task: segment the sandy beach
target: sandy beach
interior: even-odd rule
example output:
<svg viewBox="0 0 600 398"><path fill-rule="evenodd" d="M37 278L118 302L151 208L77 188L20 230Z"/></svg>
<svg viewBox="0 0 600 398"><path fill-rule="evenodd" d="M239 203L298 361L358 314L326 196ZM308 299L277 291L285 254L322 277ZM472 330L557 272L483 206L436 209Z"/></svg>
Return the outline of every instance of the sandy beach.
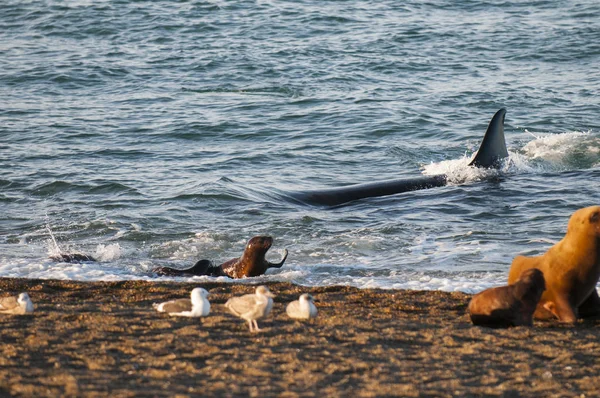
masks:
<svg viewBox="0 0 600 398"><path fill-rule="evenodd" d="M250 333L245 322L228 313L223 305L229 297L253 292L254 285L229 283L188 284L133 281L123 282L79 282L1 278L0 295L6 296L24 291L29 293L35 305L33 315L0 315L2 341L0 359L0 396L46 397L67 396L105 397L165 396L366 396L532 396L597 396L600 392L600 320L581 321L573 327L551 322L536 322L532 328L492 329L472 326L465 311L471 295L433 291L373 290L344 287L307 288L285 283L268 284L269 289L277 295L272 313L267 319L259 321L262 332ZM211 314L203 319L177 318L157 313L151 303L188 296L191 289L198 285L210 291ZM316 319L302 322L290 320L285 313L285 305L303 292L312 292L320 313Z"/></svg>

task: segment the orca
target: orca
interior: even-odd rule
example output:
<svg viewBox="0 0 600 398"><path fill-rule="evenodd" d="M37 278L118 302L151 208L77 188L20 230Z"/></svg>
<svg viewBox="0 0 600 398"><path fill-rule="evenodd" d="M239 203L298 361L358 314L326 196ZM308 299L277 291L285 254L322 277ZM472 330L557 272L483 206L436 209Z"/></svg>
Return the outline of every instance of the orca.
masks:
<svg viewBox="0 0 600 398"><path fill-rule="evenodd" d="M432 176L427 176L405 179L395 179L376 182L352 185L299 192L291 192L290 197L304 204L322 206L335 206L364 198L385 196L417 190L439 187L447 185L447 175L441 174ZM469 166L483 168L500 168L502 160L508 157L504 134L504 122L506 109L502 108L492 117L480 146Z"/></svg>

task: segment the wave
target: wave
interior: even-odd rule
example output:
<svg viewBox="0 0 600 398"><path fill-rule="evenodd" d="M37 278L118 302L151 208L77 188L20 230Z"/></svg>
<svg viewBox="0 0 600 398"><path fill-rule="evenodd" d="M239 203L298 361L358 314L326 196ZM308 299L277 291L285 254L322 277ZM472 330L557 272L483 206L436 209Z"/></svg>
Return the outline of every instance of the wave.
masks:
<svg viewBox="0 0 600 398"><path fill-rule="evenodd" d="M90 182L83 183L58 180L39 184L29 189L29 194L36 196L53 196L68 193L77 193L83 195L95 195L118 194L123 194L125 193L137 196L141 195L136 189L123 184L114 182L100 183L95 184Z"/></svg>
<svg viewBox="0 0 600 398"><path fill-rule="evenodd" d="M218 87L198 88L181 88L185 92L190 92L200 94L228 94L251 95L261 95L282 97L289 98L298 98L303 96L303 89L290 86L253 87L216 86Z"/></svg>
<svg viewBox="0 0 600 398"><path fill-rule="evenodd" d="M507 175L529 173L541 173L593 168L597 166L600 161L600 137L587 132L569 132L571 133L534 135L535 139L528 142L520 148L509 152L509 157L504 163L500 170L475 168L469 166L472 156L466 154L461 158L433 163L423 166L423 174L428 175L447 174L448 182L455 185L490 179Z"/></svg>
<svg viewBox="0 0 600 398"><path fill-rule="evenodd" d="M592 134L591 131L585 132L570 132L558 134L533 134L526 130L526 132L534 136L536 140L530 141L519 151L530 160L536 162L541 163L546 167L558 170L585 169L595 167L600 161L600 137Z"/></svg>
<svg viewBox="0 0 600 398"><path fill-rule="evenodd" d="M365 288L458 291L476 293L487 288L506 284L506 274L496 272L462 273L428 272L389 272L379 275L373 275L355 270L352 274L325 272L301 265L291 265L255 278L231 279L224 277L159 277L150 272L160 262L154 261L144 261L135 263L122 257L120 248L115 245L111 247L99 247L95 255L104 262L94 263L59 263L48 260L31 261L21 260L11 260L0 256L0 276L16 278L50 279L88 281L108 281L135 280L192 282L196 283L209 282L252 284L274 282L289 282L304 286L317 286L342 285ZM103 252L107 257L102 259Z"/></svg>

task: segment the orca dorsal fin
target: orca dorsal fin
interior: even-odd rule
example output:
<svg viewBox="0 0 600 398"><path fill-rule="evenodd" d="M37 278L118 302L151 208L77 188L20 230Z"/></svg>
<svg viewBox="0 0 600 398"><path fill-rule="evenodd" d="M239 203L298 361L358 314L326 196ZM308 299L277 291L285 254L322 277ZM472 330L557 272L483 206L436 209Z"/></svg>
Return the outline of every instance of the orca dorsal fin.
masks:
<svg viewBox="0 0 600 398"><path fill-rule="evenodd" d="M489 124L486 132L478 151L469 165L471 166L489 168L499 168L501 160L508 157L508 152L506 146L504 134L504 121L506 112L506 108L502 108L494 115Z"/></svg>

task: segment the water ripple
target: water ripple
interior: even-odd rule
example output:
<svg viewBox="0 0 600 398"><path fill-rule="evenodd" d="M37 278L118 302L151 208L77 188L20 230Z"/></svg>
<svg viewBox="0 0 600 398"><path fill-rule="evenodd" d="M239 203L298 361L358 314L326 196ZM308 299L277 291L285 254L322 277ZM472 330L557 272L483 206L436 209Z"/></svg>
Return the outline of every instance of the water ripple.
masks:
<svg viewBox="0 0 600 398"><path fill-rule="evenodd" d="M119 244L118 255L92 271L70 269L69 276L119 278L147 277L154 262L186 264L202 254L214 258L236 257L246 240L254 234L273 234L277 243L290 249L289 267L264 278L311 284L341 283L362 286L478 289L504 280L501 276L516 253L538 253L562 235L568 214L580 207L598 203L599 141L600 7L590 0L575 3L540 0L492 3L478 0L440 1L268 1L110 1L7 0L0 2L0 95L3 99L0 120L0 275L53 275L56 269L44 262L48 251L46 223L56 230L60 243L74 249L107 254L109 245ZM311 208L288 199L289 191L420 175L431 170L454 174L457 183L437 189L365 200L331 209ZM464 164L478 146L491 115L502 106L508 108L505 131L511 157L508 169L491 179L471 174Z"/></svg>

